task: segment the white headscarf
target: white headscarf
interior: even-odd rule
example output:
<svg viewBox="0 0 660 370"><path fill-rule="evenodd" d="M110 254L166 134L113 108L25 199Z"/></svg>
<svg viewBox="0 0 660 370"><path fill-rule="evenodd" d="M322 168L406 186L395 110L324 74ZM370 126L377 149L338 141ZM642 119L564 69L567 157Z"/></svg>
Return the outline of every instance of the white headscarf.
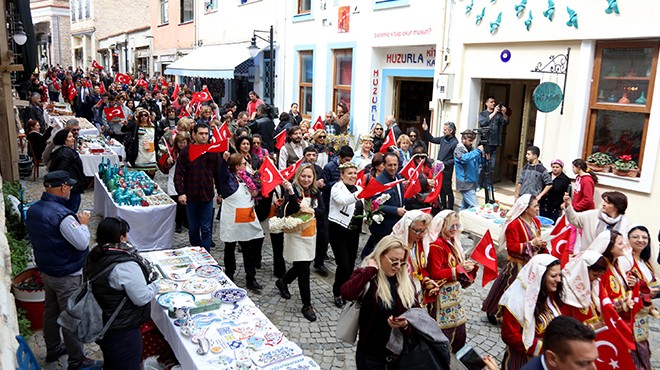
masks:
<svg viewBox="0 0 660 370"><path fill-rule="evenodd" d="M392 230L391 235L396 236L403 240L405 245L408 245L408 240L409 229L414 220L420 216L425 214L424 212L417 210L412 210L406 212L402 218L394 225ZM428 257L430 243L436 239L430 239L430 234L428 231L424 236L422 240L422 247L424 251L424 257L425 262L427 261ZM422 267L426 267L426 263L424 263Z"/></svg>
<svg viewBox="0 0 660 370"><path fill-rule="evenodd" d="M598 292L599 286L599 280L590 281L588 268L596 263L603 256L594 250L588 250L581 253L567 263L562 272L564 291L564 295L563 302L571 306L583 309L589 308L592 301L592 293Z"/></svg>
<svg viewBox="0 0 660 370"><path fill-rule="evenodd" d="M443 210L434 217L432 221L430 229L428 234L431 240L434 241L441 237L442 230L444 226L444 222L447 216L455 212L452 210ZM457 236L452 242L454 246L459 254L459 259L464 259L464 253L460 239L460 232Z"/></svg>
<svg viewBox="0 0 660 370"><path fill-rule="evenodd" d="M602 255L606 251L611 239L611 230L605 230L597 235L597 236L587 249L587 250L596 252ZM632 253L632 249L628 243L626 234L622 236L626 242L626 246L624 249L624 255L618 258L617 258L619 270L624 273L630 270L632 266L634 259Z"/></svg>
<svg viewBox="0 0 660 370"><path fill-rule="evenodd" d="M531 198L531 194L524 194L517 199L512 208L507 215L506 221L500 230L498 251L502 251L506 250L506 230L510 223L522 215L527 209Z"/></svg>
<svg viewBox="0 0 660 370"><path fill-rule="evenodd" d="M559 260L555 257L548 254L538 254L531 258L529 262L520 270L516 279L504 293L500 300L499 305L505 306L523 327L522 340L525 348L529 349L533 342L535 335L536 318L534 313L544 274L551 263Z"/></svg>

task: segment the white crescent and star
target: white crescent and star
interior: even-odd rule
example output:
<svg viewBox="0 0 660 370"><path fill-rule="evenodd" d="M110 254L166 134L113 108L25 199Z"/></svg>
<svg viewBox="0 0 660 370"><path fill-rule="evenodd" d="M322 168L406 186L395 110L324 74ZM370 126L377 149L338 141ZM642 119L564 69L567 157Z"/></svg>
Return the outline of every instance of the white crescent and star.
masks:
<svg viewBox="0 0 660 370"><path fill-rule="evenodd" d="M269 170L268 168L263 171L270 177L264 182L269 183L273 182L274 178L274 177L270 169Z"/></svg>
<svg viewBox="0 0 660 370"><path fill-rule="evenodd" d="M613 350L615 355L613 359L612 357L610 363L611 365L613 361L616 367L613 366L613 368L618 368L618 364L614 360L614 358L618 358L618 351L616 347L611 343L608 341L602 340L600 341L596 341L595 343L598 350L600 346L604 346L609 347ZM599 356L597 359L598 362L602 362L604 363L606 361L601 360L600 352L599 351Z"/></svg>
<svg viewBox="0 0 660 370"><path fill-rule="evenodd" d="M486 247L485 252L486 258L487 258L492 261L496 261L496 259L491 256L491 252L493 248L493 246L494 245L490 244Z"/></svg>
<svg viewBox="0 0 660 370"><path fill-rule="evenodd" d="M565 240L561 240L556 244L555 249L558 255L562 253L560 250L560 246L564 244L567 244L567 241Z"/></svg>

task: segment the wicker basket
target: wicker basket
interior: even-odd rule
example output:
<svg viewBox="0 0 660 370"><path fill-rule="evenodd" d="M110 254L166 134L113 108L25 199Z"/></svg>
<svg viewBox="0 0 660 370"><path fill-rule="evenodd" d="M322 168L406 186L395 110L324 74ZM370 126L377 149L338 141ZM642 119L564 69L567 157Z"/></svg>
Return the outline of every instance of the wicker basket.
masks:
<svg viewBox="0 0 660 370"><path fill-rule="evenodd" d="M623 171L615 169L614 168L613 172L615 175L625 177L630 177L634 178L638 177L639 173L639 169L632 169L627 171Z"/></svg>
<svg viewBox="0 0 660 370"><path fill-rule="evenodd" d="M603 172L608 173L606 172L611 172L611 165L605 165L603 166L597 165L593 163L587 162L587 166L592 170L596 172Z"/></svg>
<svg viewBox="0 0 660 370"><path fill-rule="evenodd" d="M312 217L308 220L302 223L295 227L291 228L283 228L283 232L286 233L296 233L300 232L305 229L311 225L314 219L314 214L312 213L302 212L298 212L296 213L286 217L297 217L305 215L312 215ZM284 215L286 215L286 207L288 206L288 202L284 208Z"/></svg>

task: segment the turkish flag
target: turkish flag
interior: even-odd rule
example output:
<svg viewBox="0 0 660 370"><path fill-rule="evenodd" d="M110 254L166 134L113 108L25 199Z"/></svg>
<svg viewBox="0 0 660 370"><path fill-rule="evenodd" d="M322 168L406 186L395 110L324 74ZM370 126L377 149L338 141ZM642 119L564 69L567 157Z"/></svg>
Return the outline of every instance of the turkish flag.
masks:
<svg viewBox="0 0 660 370"><path fill-rule="evenodd" d="M125 118L122 107L107 107L103 109L108 121L111 121L116 118L123 119Z"/></svg>
<svg viewBox="0 0 660 370"><path fill-rule="evenodd" d="M403 177L408 180L414 175L414 173L417 169L416 164L415 166L414 160L411 159L406 163L400 171L399 174Z"/></svg>
<svg viewBox="0 0 660 370"><path fill-rule="evenodd" d="M69 84L67 94L68 92L68 98L69 100L73 100L77 94L77 91L74 84L70 83L72 84Z"/></svg>
<svg viewBox="0 0 660 370"><path fill-rule="evenodd" d="M211 94L208 90L208 88L204 88L202 92L196 92L192 94L192 98L191 103L200 103L212 100Z"/></svg>
<svg viewBox="0 0 660 370"><path fill-rule="evenodd" d="M102 94L106 92L106 90L105 86L103 82L102 81L99 85L101 95Z"/></svg>
<svg viewBox="0 0 660 370"><path fill-rule="evenodd" d="M404 193L404 199L408 199L413 198L416 194L420 193L422 189L419 177L420 170L423 164L422 160L414 171L412 175L409 180L409 184Z"/></svg>
<svg viewBox="0 0 660 370"><path fill-rule="evenodd" d="M362 192L358 195L358 199L363 199L370 198L374 196L382 193L402 182L405 179L400 179L383 185L374 178L367 185Z"/></svg>
<svg viewBox="0 0 660 370"><path fill-rule="evenodd" d="M175 84L174 90L172 96L171 95L171 100L174 101L178 98L179 88L179 84Z"/></svg>
<svg viewBox="0 0 660 370"><path fill-rule="evenodd" d="M365 177L365 170L364 168L358 172L355 185L358 186L364 187Z"/></svg>
<svg viewBox="0 0 660 370"><path fill-rule="evenodd" d="M393 130L389 130L389 132L382 145L379 152L384 154L387 150L389 147L397 145L396 144L396 139Z"/></svg>
<svg viewBox="0 0 660 370"><path fill-rule="evenodd" d="M550 251L553 256L561 260L561 264L562 269L569 260L569 245L571 234L571 229L567 226L553 237L550 241L551 251Z"/></svg>
<svg viewBox="0 0 660 370"><path fill-rule="evenodd" d="M427 214L431 214L432 208L433 207L428 207L424 208L418 210Z"/></svg>
<svg viewBox="0 0 660 370"><path fill-rule="evenodd" d="M264 160L261 165L259 169L260 177L262 184L262 195L265 197L279 185L285 180L277 169L269 156L265 156Z"/></svg>
<svg viewBox="0 0 660 370"><path fill-rule="evenodd" d="M229 129L226 123L223 123L219 128L215 127L212 132L212 141L214 144L218 143L222 143L225 145L223 150L220 151L225 151L229 150L229 141L231 134Z"/></svg>
<svg viewBox="0 0 660 370"><path fill-rule="evenodd" d="M642 281L638 280L633 289L629 294L631 294L634 304L631 310L630 316L631 318L631 325L634 325L635 318L637 313L643 308L643 302L640 295L640 290L641 282Z"/></svg>
<svg viewBox="0 0 660 370"><path fill-rule="evenodd" d="M282 131L274 137L275 141L275 147L278 151L279 150L285 145L286 141L286 130L284 130Z"/></svg>
<svg viewBox="0 0 660 370"><path fill-rule="evenodd" d="M607 327L598 332L595 343L598 350L598 357L595 363L598 370L627 369L635 369L634 363L630 354L622 340L618 337L617 332L612 330L608 327Z"/></svg>
<svg viewBox="0 0 660 370"><path fill-rule="evenodd" d="M190 162L195 160L204 154L209 153L220 153L228 150L228 142L221 142L219 143L205 144L197 145L199 144L189 146L189 158Z"/></svg>
<svg viewBox="0 0 660 370"><path fill-rule="evenodd" d="M166 81L164 77L161 76L160 81L161 86L168 87L169 85L167 81Z"/></svg>
<svg viewBox="0 0 660 370"><path fill-rule="evenodd" d="M188 107L182 107L181 109L178 117L180 118L185 117L190 117L191 115L187 108Z"/></svg>
<svg viewBox="0 0 660 370"><path fill-rule="evenodd" d="M293 164L280 171L281 176L286 180L291 180L302 163L303 158L301 158Z"/></svg>
<svg viewBox="0 0 660 370"><path fill-rule="evenodd" d="M609 297L607 297L601 301L601 311L603 319L609 329L613 333L619 338L623 345L622 347L626 347L631 350L636 350L636 343L632 332L629 326L621 319ZM604 288L601 281L600 289L604 291Z"/></svg>
<svg viewBox="0 0 660 370"><path fill-rule="evenodd" d="M96 69L103 70L104 70L104 67L99 64L96 60L93 60L92 63L92 67Z"/></svg>
<svg viewBox="0 0 660 370"><path fill-rule="evenodd" d="M117 73L114 80L115 83L128 84L132 83L131 82L131 78L129 75L121 73Z"/></svg>
<svg viewBox="0 0 660 370"><path fill-rule="evenodd" d="M139 79L136 83L136 86L140 86L146 89L147 89L149 84L148 83L147 81L143 79Z"/></svg>
<svg viewBox="0 0 660 370"><path fill-rule="evenodd" d="M557 235L563 232L564 230L568 225L567 221L566 216L564 213L555 223L555 224L550 234L551 235Z"/></svg>
<svg viewBox="0 0 660 370"><path fill-rule="evenodd" d="M475 247L471 255L471 258L484 266L482 281L482 287L497 277L498 273L497 256L491 235L489 230L487 230L483 237Z"/></svg>
<svg viewBox="0 0 660 370"><path fill-rule="evenodd" d="M313 126L312 125L312 129L313 131L320 130L324 130L325 127L324 126L321 115L320 117L319 115L318 117Z"/></svg>
<svg viewBox="0 0 660 370"><path fill-rule="evenodd" d="M440 193L442 186L443 176L443 172L439 171L435 178L434 177L435 185L432 191L430 192L424 200L424 203L432 203L436 201Z"/></svg>

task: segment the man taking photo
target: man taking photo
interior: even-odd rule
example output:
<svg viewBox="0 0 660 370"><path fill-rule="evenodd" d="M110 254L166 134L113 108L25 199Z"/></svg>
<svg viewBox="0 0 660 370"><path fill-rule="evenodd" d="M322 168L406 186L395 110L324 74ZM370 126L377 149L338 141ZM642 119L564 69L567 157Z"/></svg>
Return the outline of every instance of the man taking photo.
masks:
<svg viewBox="0 0 660 370"><path fill-rule="evenodd" d="M472 147L476 134L469 129L461 133L461 143L457 144L454 153L454 162L456 173L456 188L462 193L462 201L460 210L478 206L478 202L476 194L476 190L478 186L480 167L482 163L481 159L484 148L481 144L476 148Z"/></svg>

